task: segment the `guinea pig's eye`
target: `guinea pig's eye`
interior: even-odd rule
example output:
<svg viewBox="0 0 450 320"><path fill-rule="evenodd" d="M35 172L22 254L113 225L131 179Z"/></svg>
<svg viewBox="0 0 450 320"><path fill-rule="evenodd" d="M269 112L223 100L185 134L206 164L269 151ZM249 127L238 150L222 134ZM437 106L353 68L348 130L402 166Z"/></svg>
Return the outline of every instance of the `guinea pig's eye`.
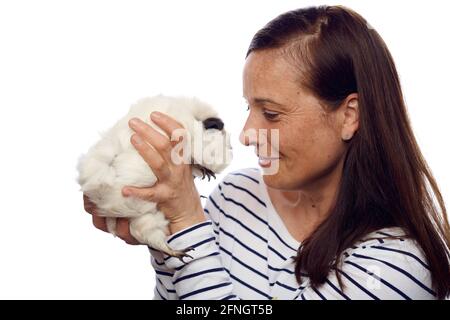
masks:
<svg viewBox="0 0 450 320"><path fill-rule="evenodd" d="M206 130L211 129L223 130L224 124L221 119L217 118L208 118L203 121L203 125Z"/></svg>

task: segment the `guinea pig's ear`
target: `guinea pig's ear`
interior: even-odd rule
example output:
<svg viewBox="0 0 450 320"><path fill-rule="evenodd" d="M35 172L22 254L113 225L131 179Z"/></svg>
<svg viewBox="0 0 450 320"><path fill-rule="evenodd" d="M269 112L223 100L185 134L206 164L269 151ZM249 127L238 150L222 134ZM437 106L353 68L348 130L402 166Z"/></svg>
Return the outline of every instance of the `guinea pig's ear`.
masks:
<svg viewBox="0 0 450 320"><path fill-rule="evenodd" d="M222 130L224 126L224 124L221 119L217 118L208 118L203 121L203 125L205 129L205 130L212 129Z"/></svg>

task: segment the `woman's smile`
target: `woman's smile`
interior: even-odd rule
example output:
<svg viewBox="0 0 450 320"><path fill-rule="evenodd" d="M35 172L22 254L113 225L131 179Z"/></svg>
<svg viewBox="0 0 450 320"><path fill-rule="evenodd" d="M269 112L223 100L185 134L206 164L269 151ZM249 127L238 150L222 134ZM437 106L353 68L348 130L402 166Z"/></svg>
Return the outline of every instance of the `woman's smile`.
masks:
<svg viewBox="0 0 450 320"><path fill-rule="evenodd" d="M265 167L270 167L273 161L276 161L280 159L280 157L267 157L259 156L258 159L258 164L262 167L267 168Z"/></svg>

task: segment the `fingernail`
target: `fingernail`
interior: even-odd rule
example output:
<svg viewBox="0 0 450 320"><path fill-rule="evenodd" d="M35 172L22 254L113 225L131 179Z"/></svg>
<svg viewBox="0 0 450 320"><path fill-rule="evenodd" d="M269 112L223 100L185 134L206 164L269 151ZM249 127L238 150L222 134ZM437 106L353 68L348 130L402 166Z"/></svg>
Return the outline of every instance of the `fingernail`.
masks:
<svg viewBox="0 0 450 320"><path fill-rule="evenodd" d="M151 115L152 118L155 119L161 119L161 113L157 112L152 112Z"/></svg>
<svg viewBox="0 0 450 320"><path fill-rule="evenodd" d="M142 144L143 140L139 137L140 136L136 134L132 136L132 141L135 145L139 145Z"/></svg>
<svg viewBox="0 0 450 320"><path fill-rule="evenodd" d="M125 187L122 191L123 195L125 196L129 196L131 193L130 189L126 188Z"/></svg>
<svg viewBox="0 0 450 320"><path fill-rule="evenodd" d="M140 120L136 118L132 118L129 122L130 126L132 127L136 127L140 125Z"/></svg>

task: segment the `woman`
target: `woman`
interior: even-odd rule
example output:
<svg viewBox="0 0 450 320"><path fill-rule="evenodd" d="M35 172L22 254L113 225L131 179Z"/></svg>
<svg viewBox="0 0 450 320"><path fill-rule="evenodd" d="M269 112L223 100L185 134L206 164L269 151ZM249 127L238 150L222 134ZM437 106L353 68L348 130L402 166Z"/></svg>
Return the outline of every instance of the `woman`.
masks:
<svg viewBox="0 0 450 320"><path fill-rule="evenodd" d="M281 15L270 22L254 36L247 54L243 79L244 96L248 102L250 112L240 142L253 147L257 153L266 148L272 151L269 155L260 155L259 162L263 169L276 166L276 174L262 175L258 169L244 169L227 175L210 196L203 212L188 165L175 166L170 159L171 142L146 125L130 125L135 132L132 143L158 176L158 184L151 188L124 188L123 194L158 202L170 222L168 243L175 249L194 248L185 264L150 248L156 278L155 299L443 299L449 294L450 282L449 252L450 230L442 197L415 140L408 119L397 73L391 55L379 35L355 12L341 6L325 6L295 10ZM181 126L167 116L153 113L151 119L169 134ZM248 130L278 130L279 141L248 135ZM137 243L129 234L128 221L120 220L117 233L128 243ZM105 230L104 220L95 215L95 207L85 198L86 211L92 213L95 227ZM143 141L150 143L155 149L149 148Z"/></svg>

